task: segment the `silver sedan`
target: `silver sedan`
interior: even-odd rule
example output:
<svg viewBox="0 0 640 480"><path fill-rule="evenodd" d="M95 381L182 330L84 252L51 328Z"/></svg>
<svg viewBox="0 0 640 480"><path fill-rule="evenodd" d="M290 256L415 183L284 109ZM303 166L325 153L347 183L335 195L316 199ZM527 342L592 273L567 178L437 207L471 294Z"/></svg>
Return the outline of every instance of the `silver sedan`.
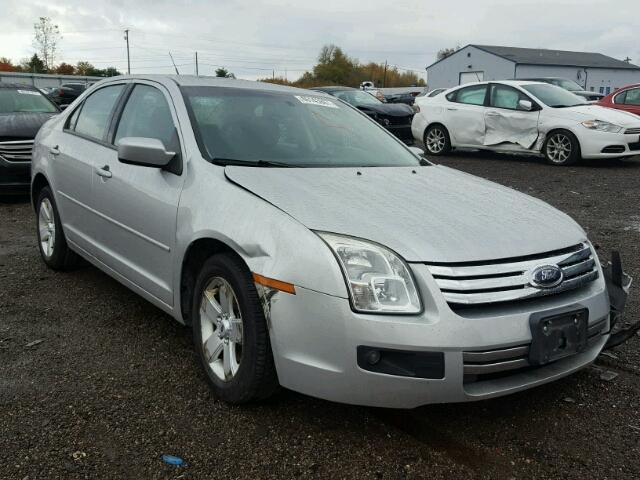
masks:
<svg viewBox="0 0 640 480"><path fill-rule="evenodd" d="M558 379L592 362L609 339L610 307L603 269L583 230L567 216L540 201L473 176L430 163L357 110L322 93L247 81L179 76L125 76L102 80L39 131L33 152L32 191L41 257L52 269L70 269L81 256L193 330L196 349L215 393L227 402L242 403L268 397L280 386L333 401L389 407L410 407L433 402L469 401L506 394Z"/></svg>

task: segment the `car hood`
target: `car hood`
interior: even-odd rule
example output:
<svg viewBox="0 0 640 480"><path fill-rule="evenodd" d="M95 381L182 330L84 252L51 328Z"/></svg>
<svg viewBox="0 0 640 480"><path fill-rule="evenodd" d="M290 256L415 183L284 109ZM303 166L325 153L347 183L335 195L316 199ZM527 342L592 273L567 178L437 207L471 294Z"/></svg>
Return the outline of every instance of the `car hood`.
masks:
<svg viewBox="0 0 640 480"><path fill-rule="evenodd" d="M10 114L0 114L0 140L9 138L30 139L34 138L41 126L55 114L45 113L12 113Z"/></svg>
<svg viewBox="0 0 640 480"><path fill-rule="evenodd" d="M224 171L228 179L274 205L312 230L332 232L371 240L391 248L408 261L419 262L463 262L515 257L550 251L574 245L586 239L584 231L569 217L544 202L480 178L442 166L357 168L263 168L227 166Z"/></svg>
<svg viewBox="0 0 640 480"><path fill-rule="evenodd" d="M399 104L389 103L387 104L371 105L361 106L357 108L365 113L371 112L376 114L397 117L401 117L406 116L413 115L413 109L409 106L405 104Z"/></svg>
<svg viewBox="0 0 640 480"><path fill-rule="evenodd" d="M568 117L577 121L582 121L594 119L601 120L625 127L640 126L640 122L638 116L624 111L604 107L597 105L581 105L581 106L553 109L554 116L562 116L564 119Z"/></svg>

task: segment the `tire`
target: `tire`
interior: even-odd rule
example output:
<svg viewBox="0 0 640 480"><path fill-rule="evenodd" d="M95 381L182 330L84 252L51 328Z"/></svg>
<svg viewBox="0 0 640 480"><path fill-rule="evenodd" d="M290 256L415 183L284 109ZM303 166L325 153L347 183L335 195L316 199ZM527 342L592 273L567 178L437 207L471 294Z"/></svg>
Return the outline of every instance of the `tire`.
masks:
<svg viewBox="0 0 640 480"><path fill-rule="evenodd" d="M435 156L447 155L451 150L451 146L450 137L447 129L441 125L431 125L426 130L423 138L424 144L427 154Z"/></svg>
<svg viewBox="0 0 640 480"><path fill-rule="evenodd" d="M74 252L70 250L65 238L55 200L49 187L44 187L38 195L36 206L36 225L38 245L41 257L46 265L53 270L68 270L76 267L79 261L79 256Z"/></svg>
<svg viewBox="0 0 640 480"><path fill-rule="evenodd" d="M581 158L580 146L578 140L571 132L563 130L558 130L550 133L547 137L543 145L543 153L548 163L559 166L565 166L577 163Z"/></svg>
<svg viewBox="0 0 640 480"><path fill-rule="evenodd" d="M193 336L196 350L211 386L218 397L231 404L242 404L267 398L273 395L279 387L264 313L256 288L249 271L241 260L229 254L215 254L204 263L196 280L192 298Z"/></svg>

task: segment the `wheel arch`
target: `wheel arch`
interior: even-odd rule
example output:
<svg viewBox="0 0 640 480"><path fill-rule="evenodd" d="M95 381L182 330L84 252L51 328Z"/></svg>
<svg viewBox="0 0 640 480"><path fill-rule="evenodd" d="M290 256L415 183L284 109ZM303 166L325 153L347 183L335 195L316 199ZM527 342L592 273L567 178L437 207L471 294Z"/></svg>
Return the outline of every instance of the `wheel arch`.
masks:
<svg viewBox="0 0 640 480"><path fill-rule="evenodd" d="M31 188L31 199L32 207L36 210L37 208L36 201L39 195L43 188L51 185L43 173L37 173L34 177L32 181Z"/></svg>
<svg viewBox="0 0 640 480"><path fill-rule="evenodd" d="M195 282L199 271L199 268L206 259L216 254L224 253L232 255L241 261L248 271L250 270L246 262L236 250L226 243L220 240L209 237L204 237L193 240L186 249L182 260L180 277L179 298L180 314L183 321L186 325L191 325L191 307L192 297L191 292L195 286Z"/></svg>

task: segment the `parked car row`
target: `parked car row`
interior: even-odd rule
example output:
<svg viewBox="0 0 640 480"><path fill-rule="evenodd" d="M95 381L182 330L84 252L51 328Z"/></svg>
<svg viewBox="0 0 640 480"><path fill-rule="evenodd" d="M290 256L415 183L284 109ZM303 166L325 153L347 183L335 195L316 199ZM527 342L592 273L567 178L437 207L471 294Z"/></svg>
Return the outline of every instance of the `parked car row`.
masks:
<svg viewBox="0 0 640 480"><path fill-rule="evenodd" d="M362 90L348 87L318 87L311 89L314 91L327 93L353 106L370 117L392 133L397 137L407 143L413 143L413 136L411 130L411 122L415 111L409 106L403 103L383 103L372 95Z"/></svg>
<svg viewBox="0 0 640 480"><path fill-rule="evenodd" d="M413 117L412 128L414 138L423 142L428 153L435 156L447 154L452 148L467 148L516 153L534 153L543 155L553 165L570 165L584 158L614 158L640 155L640 117L631 113L639 102L640 90L637 86L623 89L600 101L598 105L589 104L584 98L548 82L518 80L470 83L430 96L418 98L419 112ZM619 109L605 108L604 105Z"/></svg>
<svg viewBox="0 0 640 480"><path fill-rule="evenodd" d="M31 155L34 138L43 124L61 110L46 96L42 94L40 90L28 85L4 83L0 82L0 194L24 193L28 191L30 183L30 169Z"/></svg>
<svg viewBox="0 0 640 480"><path fill-rule="evenodd" d="M602 266L582 227L544 202L482 179L428 162L369 119L354 103L362 92L343 89L312 91L257 82L184 76L130 76L102 80L39 130L33 151L32 192L40 254L48 267L63 271L84 258L193 330L196 351L211 387L220 398L235 404L268 398L280 385L309 395L352 404L405 408L430 403L473 401L508 394L556 380L591 364L606 346L636 334L632 329L617 337L609 334L622 311L630 283L616 256L611 267ZM567 111L584 130L605 132L611 124L593 123L592 106L571 107L574 95L549 84L520 82L492 82L462 87L434 96L421 112L440 113L441 123L426 125L428 149L438 155L458 139L457 131L472 140L485 121L492 122L486 131L498 136L505 123L537 125L554 117L548 113ZM506 140L536 143L528 130ZM365 99L363 108L373 111L382 107Z"/></svg>

